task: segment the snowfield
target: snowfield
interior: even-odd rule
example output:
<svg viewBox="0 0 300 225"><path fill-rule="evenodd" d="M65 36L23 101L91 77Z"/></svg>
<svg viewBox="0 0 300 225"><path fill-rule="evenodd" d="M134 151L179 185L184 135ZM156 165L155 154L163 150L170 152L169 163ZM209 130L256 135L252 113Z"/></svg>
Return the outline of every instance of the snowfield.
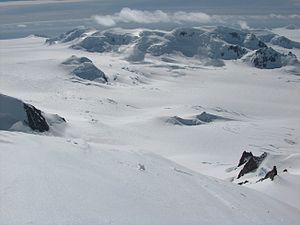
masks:
<svg viewBox="0 0 300 225"><path fill-rule="evenodd" d="M102 32L91 29L75 30L52 40L34 36L17 39L0 40L0 220L0 224L7 225L96 225L100 224L129 225L137 224L143 225L258 224L299 224L300 216L300 71L299 67L300 49L296 46L286 46L275 41L260 41L260 32L242 31L224 27L204 27L200 28L180 28L170 31L136 29L132 30L112 29ZM249 151L258 156L265 152L268 154L256 170L236 179L242 167L236 167L244 150ZM37 107L51 128L43 133L29 128L28 118L22 107L24 103ZM273 181L269 179L259 182L273 166L277 167L278 174ZM300 29L288 29L293 44L300 42ZM286 28L272 30L274 35L282 35ZM216 53L215 49L225 51Z"/></svg>

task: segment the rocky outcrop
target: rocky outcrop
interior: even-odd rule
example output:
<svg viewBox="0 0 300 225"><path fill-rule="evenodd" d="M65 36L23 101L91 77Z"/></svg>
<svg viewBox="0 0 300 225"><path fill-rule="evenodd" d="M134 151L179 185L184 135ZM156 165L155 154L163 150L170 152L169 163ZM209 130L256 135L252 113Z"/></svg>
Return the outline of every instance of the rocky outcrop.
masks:
<svg viewBox="0 0 300 225"><path fill-rule="evenodd" d="M266 173L266 175L262 178L257 181L256 182L256 183L259 182L263 181L269 178L273 181L275 176L277 176L277 167L275 166L273 166L273 169Z"/></svg>
<svg viewBox="0 0 300 225"><path fill-rule="evenodd" d="M38 109L32 105L15 98L1 94L0 95L0 130L10 130L23 131L27 132L29 129L33 131L41 132L45 132L49 131L51 126L54 124L59 124L67 122L65 119L57 115L47 114Z"/></svg>
<svg viewBox="0 0 300 225"><path fill-rule="evenodd" d="M49 131L49 126L46 120L42 114L41 110L38 109L31 105L24 103L24 108L27 115L28 125L32 130L42 132Z"/></svg>
<svg viewBox="0 0 300 225"><path fill-rule="evenodd" d="M264 179L264 180L269 178L273 181L275 176L277 175L277 170L276 166L273 166L273 169L267 173L263 179Z"/></svg>
<svg viewBox="0 0 300 225"><path fill-rule="evenodd" d="M202 112L201 114L193 116L192 118L184 118L176 116L171 117L166 120L166 122L174 125L187 126L195 126L203 124L212 122L217 120L221 120L225 121L230 120L230 119L215 115L207 113L208 112Z"/></svg>
<svg viewBox="0 0 300 225"><path fill-rule="evenodd" d="M244 151L239 161L238 167L242 165L248 161L252 156L253 158L253 156L252 152L250 152Z"/></svg>
<svg viewBox="0 0 300 225"><path fill-rule="evenodd" d="M104 72L97 68L94 64L87 62L81 64L75 69L74 69L72 73L78 77L83 78L81 79L92 80L90 81L96 80L100 81L102 83L106 83L108 80Z"/></svg>
<svg viewBox="0 0 300 225"><path fill-rule="evenodd" d="M290 52L287 54L283 54L276 51L273 48L269 47L265 47L267 48L262 48L253 52L245 57L243 60L247 62L250 62L254 67L262 69L271 69L280 68L287 65L293 65L297 63L298 61L296 56Z"/></svg>
<svg viewBox="0 0 300 225"><path fill-rule="evenodd" d="M239 168L241 165L245 165L244 166L240 172L237 177L238 179L248 173L253 172L259 167L262 161L266 158L267 154L265 151L261 156L252 156L254 155L250 152L246 152L244 151L241 158L240 159L238 166Z"/></svg>
<svg viewBox="0 0 300 225"><path fill-rule="evenodd" d="M196 117L197 119L205 123L209 123L217 120L230 120L230 119L216 115L205 112L200 113L202 114L196 115Z"/></svg>
<svg viewBox="0 0 300 225"><path fill-rule="evenodd" d="M91 60L85 57L78 57L74 55L72 55L72 56L63 62L61 63L71 70L71 73L78 77L82 79L94 81L97 81L101 83L107 83L108 79L104 72L99 69L95 66Z"/></svg>

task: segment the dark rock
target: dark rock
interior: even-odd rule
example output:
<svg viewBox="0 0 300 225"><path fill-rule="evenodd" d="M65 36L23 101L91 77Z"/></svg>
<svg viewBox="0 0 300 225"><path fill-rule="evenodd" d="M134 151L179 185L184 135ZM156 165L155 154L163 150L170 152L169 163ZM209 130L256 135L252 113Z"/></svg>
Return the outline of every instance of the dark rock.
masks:
<svg viewBox="0 0 300 225"><path fill-rule="evenodd" d="M138 169L142 171L145 171L145 166L144 165L139 163L138 165Z"/></svg>
<svg viewBox="0 0 300 225"><path fill-rule="evenodd" d="M34 106L24 103L24 108L27 115L28 121L28 125L32 130L42 132L49 131L49 126L45 119L40 110L35 108Z"/></svg>
<svg viewBox="0 0 300 225"><path fill-rule="evenodd" d="M97 79L103 83L109 82L104 72L97 68L93 63L86 62L81 64L77 67L77 68L73 70L73 74L83 79L91 80L91 81Z"/></svg>
<svg viewBox="0 0 300 225"><path fill-rule="evenodd" d="M276 166L273 166L273 169L266 174L264 178L262 178L256 182L260 182L264 180L269 178L273 181L275 176L277 175L277 170Z"/></svg>
<svg viewBox="0 0 300 225"><path fill-rule="evenodd" d="M276 166L273 166L273 169L266 174L264 178L264 179L268 179L269 178L273 181L275 176L277 175L277 170Z"/></svg>
<svg viewBox="0 0 300 225"><path fill-rule="evenodd" d="M253 156L252 152L250 152L244 151L239 161L238 167L245 163L252 157L253 157Z"/></svg>
<svg viewBox="0 0 300 225"><path fill-rule="evenodd" d="M254 157L250 157L250 158L244 166L243 168L238 175L237 179L238 178L239 180L239 178L247 173L251 172L257 169L258 167L258 166L255 160L254 161Z"/></svg>
<svg viewBox="0 0 300 225"><path fill-rule="evenodd" d="M239 184L237 185L242 185L250 182L247 180L246 180L242 182L237 183Z"/></svg>
<svg viewBox="0 0 300 225"><path fill-rule="evenodd" d="M242 161L244 160L246 159L246 162L243 168L238 175L238 179L242 176L250 172L252 172L256 170L264 159L266 158L267 154L265 151L261 156L253 156L251 152L249 153L246 152L244 155L244 153L242 154L246 157L243 158L243 156L241 157L239 165L242 162L243 162L241 165L245 163ZM248 156L248 160L247 161L247 157L245 156ZM251 157L250 155L251 153Z"/></svg>
<svg viewBox="0 0 300 225"><path fill-rule="evenodd" d="M284 169L283 172L288 172L288 170L286 169Z"/></svg>
<svg viewBox="0 0 300 225"><path fill-rule="evenodd" d="M267 48L262 48L256 51L254 57L252 58L252 62L255 67L263 69L270 69L283 67L282 66L281 58L282 54L281 54L270 47L265 47Z"/></svg>

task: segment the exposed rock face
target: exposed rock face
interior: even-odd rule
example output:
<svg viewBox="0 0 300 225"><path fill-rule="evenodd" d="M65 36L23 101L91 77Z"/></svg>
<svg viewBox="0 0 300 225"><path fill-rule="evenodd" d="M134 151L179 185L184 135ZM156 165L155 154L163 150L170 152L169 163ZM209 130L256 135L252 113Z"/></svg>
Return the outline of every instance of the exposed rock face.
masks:
<svg viewBox="0 0 300 225"><path fill-rule="evenodd" d="M238 59L245 55L248 51L244 48L238 45L224 45L221 49L220 54L220 58L227 60L234 59Z"/></svg>
<svg viewBox="0 0 300 225"><path fill-rule="evenodd" d="M243 168L238 175L238 179L246 174L254 171L258 168L262 161L266 158L267 154L265 151L261 156L252 156L254 155L250 152L246 152L244 151L242 156L239 162L239 166L245 164Z"/></svg>
<svg viewBox="0 0 300 225"><path fill-rule="evenodd" d="M254 57L252 58L252 62L256 68L267 69L278 68L282 67L281 56L281 54L276 51L272 48L263 48L256 51Z"/></svg>
<svg viewBox="0 0 300 225"><path fill-rule="evenodd" d="M268 172L265 176L257 181L258 182L264 181L264 180L269 178L273 181L275 176L277 175L277 170L276 166L273 166L273 169Z"/></svg>
<svg viewBox="0 0 300 225"><path fill-rule="evenodd" d="M249 49L254 50L261 48L267 47L267 46L264 42L260 40L253 34L247 34L247 35L243 43L243 46Z"/></svg>
<svg viewBox="0 0 300 225"><path fill-rule="evenodd" d="M71 68L73 72L70 72L80 78L93 81L96 80L99 82L104 83L108 82L108 78L106 76L104 72L99 69L93 64L91 60L85 57L78 57L74 55L72 55L72 56L63 62L61 63Z"/></svg>
<svg viewBox="0 0 300 225"><path fill-rule="evenodd" d="M272 48L270 47L265 47L267 48L262 48L249 55L247 55L244 59L244 61L249 61L256 67L262 69L270 69L279 68L283 66L296 64L298 61L296 56L290 52L287 55L279 53Z"/></svg>
<svg viewBox="0 0 300 225"><path fill-rule="evenodd" d="M96 80L97 78L99 82L105 83L108 81L107 78L103 72L97 68L94 64L87 62L81 64L75 69L74 69L72 73L79 77L83 79L92 80Z"/></svg>
<svg viewBox="0 0 300 225"><path fill-rule="evenodd" d="M0 130L16 131L20 131L27 132L30 130L41 132L49 131L51 126L58 124L65 123L66 121L65 119L57 115L51 114L47 114L38 109L32 105L25 103L20 100L6 95L0 94Z"/></svg>
<svg viewBox="0 0 300 225"><path fill-rule="evenodd" d="M202 112L202 113L196 116L197 119L202 121L203 122L207 123L212 122L216 120L228 120L230 119L219 116L211 114L206 112Z"/></svg>
<svg viewBox="0 0 300 225"><path fill-rule="evenodd" d="M49 126L46 120L43 116L41 111L40 110L35 108L34 106L24 103L24 108L27 115L28 121L28 125L32 130L42 132L49 131Z"/></svg>
<svg viewBox="0 0 300 225"><path fill-rule="evenodd" d="M277 170L276 166L273 166L273 169L267 173L263 179L268 179L269 178L273 181L275 176L277 175Z"/></svg>
<svg viewBox="0 0 300 225"><path fill-rule="evenodd" d="M252 152L250 152L244 151L239 161L238 167L245 163L246 162L252 157L253 157L253 156Z"/></svg>

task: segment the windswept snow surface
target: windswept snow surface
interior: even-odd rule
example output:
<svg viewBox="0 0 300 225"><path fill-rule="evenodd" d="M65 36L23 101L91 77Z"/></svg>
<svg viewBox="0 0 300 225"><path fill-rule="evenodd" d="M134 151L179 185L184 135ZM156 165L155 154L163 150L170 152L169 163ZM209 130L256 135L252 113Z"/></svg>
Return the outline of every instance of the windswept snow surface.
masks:
<svg viewBox="0 0 300 225"><path fill-rule="evenodd" d="M300 129L300 79L289 65L281 68L265 70L246 65L242 60L226 60L221 67L215 67L212 61L176 54L165 54L158 57L149 55L137 64L126 60L127 52L91 52L70 48L74 43L45 44L46 38L32 36L25 38L0 41L0 93L19 99L47 112L56 112L68 121L67 126L56 135L51 133L35 134L12 131L0 131L0 224L9 225L31 224L38 225L82 225L113 224L117 225L148 224L174 225L211 224L300 224L300 195L299 191L300 169ZM109 78L107 84L75 78L60 64L73 55L87 58ZM256 172L242 176L250 181L245 187L237 185L235 168L243 150L252 151L255 156L267 151L267 158ZM178 126L165 121L174 116L202 121L200 126ZM276 164L279 175L272 181L254 182ZM277 51L287 54L286 49L274 45ZM300 49L293 49L293 53L299 58ZM141 164L146 170L141 170Z"/></svg>

